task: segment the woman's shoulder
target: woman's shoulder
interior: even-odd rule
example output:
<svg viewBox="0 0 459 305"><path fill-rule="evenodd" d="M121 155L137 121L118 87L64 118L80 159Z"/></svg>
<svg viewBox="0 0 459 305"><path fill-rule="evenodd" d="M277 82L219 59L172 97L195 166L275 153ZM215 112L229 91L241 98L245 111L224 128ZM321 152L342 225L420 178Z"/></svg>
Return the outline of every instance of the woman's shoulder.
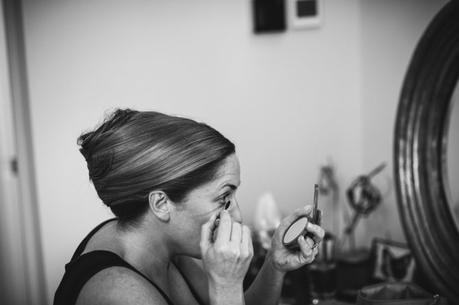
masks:
<svg viewBox="0 0 459 305"><path fill-rule="evenodd" d="M109 304L113 305L122 304L149 304L168 305L168 303L158 289L150 283L143 277L131 269L121 266L113 266L100 271L88 280L81 290L76 303L78 305L101 304Z"/></svg>
<svg viewBox="0 0 459 305"><path fill-rule="evenodd" d="M116 226L117 224L116 219L111 219L99 225L99 227L90 232L83 242L83 247L81 251L80 255L94 251L103 250L113 252L118 254L120 245L119 244L118 235L116 232Z"/></svg>

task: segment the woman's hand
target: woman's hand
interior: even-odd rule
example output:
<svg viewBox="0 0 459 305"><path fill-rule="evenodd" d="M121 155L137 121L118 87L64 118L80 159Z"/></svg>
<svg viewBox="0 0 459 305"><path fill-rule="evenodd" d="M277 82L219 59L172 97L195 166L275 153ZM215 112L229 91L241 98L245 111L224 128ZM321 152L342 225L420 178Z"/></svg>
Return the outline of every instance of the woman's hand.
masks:
<svg viewBox="0 0 459 305"><path fill-rule="evenodd" d="M274 268L280 271L285 272L296 269L313 261L318 252L317 246L322 240L324 236L324 230L319 226L308 222L306 228L308 232L312 233L313 239L306 237L306 240L302 235L298 240L299 249L295 251L289 250L283 245L282 240L285 232L294 221L303 216L310 216L312 210L312 206L307 206L297 210L292 214L283 219L280 225L274 233L272 240L271 248L268 253L268 257L271 261Z"/></svg>
<svg viewBox="0 0 459 305"><path fill-rule="evenodd" d="M249 266L253 253L253 248L250 230L248 227L237 222L233 222L228 212L225 210L220 213L220 220L215 240L213 243L212 236L215 229L214 225L216 216L211 217L209 221L202 226L200 247L205 270L209 279L209 284L226 288L237 287L242 288L242 283Z"/></svg>

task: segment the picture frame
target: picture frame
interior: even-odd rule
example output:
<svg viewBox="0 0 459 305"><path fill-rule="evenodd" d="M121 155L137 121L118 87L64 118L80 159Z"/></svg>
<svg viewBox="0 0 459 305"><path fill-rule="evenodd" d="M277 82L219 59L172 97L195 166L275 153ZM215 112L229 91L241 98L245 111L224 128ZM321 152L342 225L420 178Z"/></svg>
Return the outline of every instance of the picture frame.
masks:
<svg viewBox="0 0 459 305"><path fill-rule="evenodd" d="M392 281L407 282L412 281L415 270L415 259L406 243L396 242L388 239L376 238L372 240L372 247L371 249L373 265L372 270L372 277L374 281Z"/></svg>
<svg viewBox="0 0 459 305"><path fill-rule="evenodd" d="M323 24L324 7L323 0L287 0L287 14L288 18L289 28L295 30L305 30L318 28Z"/></svg>

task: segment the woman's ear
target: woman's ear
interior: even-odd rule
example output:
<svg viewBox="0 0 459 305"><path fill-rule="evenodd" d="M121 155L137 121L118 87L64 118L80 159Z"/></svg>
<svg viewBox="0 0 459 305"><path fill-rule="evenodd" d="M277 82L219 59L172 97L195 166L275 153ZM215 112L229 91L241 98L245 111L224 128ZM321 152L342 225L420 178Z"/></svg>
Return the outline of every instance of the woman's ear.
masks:
<svg viewBox="0 0 459 305"><path fill-rule="evenodd" d="M149 205L150 209L156 217L160 220L164 222L168 222L170 219L170 203L168 198L166 194L162 191L153 191L149 193Z"/></svg>

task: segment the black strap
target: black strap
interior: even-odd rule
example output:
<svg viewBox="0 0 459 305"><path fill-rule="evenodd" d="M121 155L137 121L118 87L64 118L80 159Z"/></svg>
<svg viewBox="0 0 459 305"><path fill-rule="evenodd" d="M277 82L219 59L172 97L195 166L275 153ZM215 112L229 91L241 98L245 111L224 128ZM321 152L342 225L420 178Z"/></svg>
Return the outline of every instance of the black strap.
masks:
<svg viewBox="0 0 459 305"><path fill-rule="evenodd" d="M161 288L133 266L128 263L115 253L104 250L99 250L88 252L82 255L81 254L90 238L102 227L107 223L116 219L116 218L105 221L92 230L83 240L78 247L69 263L65 265L65 273L56 291L53 304L58 305L64 304L68 305L72 305L76 303L79 294L84 285L97 273L107 268L114 267L124 267L129 269L140 275L156 288L169 305L173 305L173 303Z"/></svg>
<svg viewBox="0 0 459 305"><path fill-rule="evenodd" d="M78 246L73 255L71 259L71 261L72 261L78 258L84 250L87 244L91 237L105 225L110 222L115 220L118 218L111 218L113 219L109 219L103 222L97 226L92 230L87 235L81 242Z"/></svg>

